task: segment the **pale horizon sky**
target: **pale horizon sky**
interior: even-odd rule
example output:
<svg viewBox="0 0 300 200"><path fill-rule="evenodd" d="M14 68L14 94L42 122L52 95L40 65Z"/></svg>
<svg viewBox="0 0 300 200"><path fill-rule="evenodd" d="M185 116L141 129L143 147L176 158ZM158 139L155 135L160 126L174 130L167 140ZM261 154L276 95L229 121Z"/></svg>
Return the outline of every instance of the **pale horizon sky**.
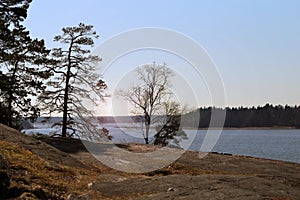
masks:
<svg viewBox="0 0 300 200"><path fill-rule="evenodd" d="M296 0L228 0L224 1L214 0L192 0L188 1L172 0L158 1L160 0L146 1L135 0L127 1L118 1L88 0L84 1L74 0L66 0L62 1L54 0L49 1L39 0L33 0L28 11L28 16L24 24L29 29L32 36L45 39L48 49L56 46L52 41L54 36L60 34L62 27L74 26L81 22L93 25L100 38L95 44L95 48L111 37L122 32L143 27L156 27L174 30L189 36L203 46L217 66L223 80L226 93L226 106L252 106L263 105L267 103L276 104L300 105L300 99L299 88L300 84L300 1Z"/></svg>

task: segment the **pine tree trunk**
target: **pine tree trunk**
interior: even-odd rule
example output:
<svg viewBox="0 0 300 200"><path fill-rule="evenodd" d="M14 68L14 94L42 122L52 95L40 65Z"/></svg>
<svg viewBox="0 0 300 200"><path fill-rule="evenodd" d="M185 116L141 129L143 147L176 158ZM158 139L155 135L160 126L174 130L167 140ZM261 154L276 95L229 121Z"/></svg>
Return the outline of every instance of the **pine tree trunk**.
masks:
<svg viewBox="0 0 300 200"><path fill-rule="evenodd" d="M9 92L8 105L8 113L7 120L7 124L9 127L13 127L13 121L12 123L13 119L13 115L12 102L12 97L13 99L11 92Z"/></svg>
<svg viewBox="0 0 300 200"><path fill-rule="evenodd" d="M66 76L66 81L64 93L64 97L63 112L63 116L62 133L62 137L66 137L67 135L67 129L68 121L67 123L68 113L68 108L69 90L69 84L71 73L71 56L73 44L73 39L70 44L68 56L68 66Z"/></svg>
<svg viewBox="0 0 300 200"><path fill-rule="evenodd" d="M67 135L67 117L68 107L67 103L68 99L68 84L66 84L64 99L63 112L63 116L62 131L62 137L66 137Z"/></svg>

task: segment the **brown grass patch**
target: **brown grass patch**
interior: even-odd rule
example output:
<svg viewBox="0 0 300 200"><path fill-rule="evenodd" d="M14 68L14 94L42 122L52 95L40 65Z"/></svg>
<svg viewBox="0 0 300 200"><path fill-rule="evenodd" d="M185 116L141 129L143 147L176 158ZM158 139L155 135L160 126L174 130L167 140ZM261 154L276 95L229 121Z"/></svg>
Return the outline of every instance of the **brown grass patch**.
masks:
<svg viewBox="0 0 300 200"><path fill-rule="evenodd" d="M46 193L48 198L53 198L60 199L65 198L67 193L70 192L80 194L88 188L88 183L97 180L97 170L91 170L76 167L62 166L58 164L56 165L51 165L46 161L33 154L32 152L16 145L10 142L0 141L0 153L8 162L10 166L8 170L6 170L11 180L10 189L15 191L17 190L22 192L23 191L33 190L37 188L41 188Z"/></svg>

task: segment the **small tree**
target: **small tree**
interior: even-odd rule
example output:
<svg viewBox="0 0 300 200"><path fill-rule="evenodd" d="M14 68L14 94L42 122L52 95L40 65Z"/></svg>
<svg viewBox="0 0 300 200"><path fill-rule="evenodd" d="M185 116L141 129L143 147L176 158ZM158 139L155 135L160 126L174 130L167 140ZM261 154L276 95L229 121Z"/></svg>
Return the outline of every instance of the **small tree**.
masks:
<svg viewBox="0 0 300 200"><path fill-rule="evenodd" d="M104 97L104 90L108 87L103 80L99 79L99 75L95 73L95 66L101 59L97 56L91 55L89 49L94 43L93 39L98 38L96 32L92 30L93 26L81 23L76 27L67 27L62 29L63 34L55 37L54 41L59 42L66 46L66 48L53 48L52 55L56 62L48 68L55 74L53 78L47 82L48 87L47 91L40 96L39 99L45 110L47 110L50 115L53 113L62 113L63 117L61 122L54 124L54 126L62 126L62 131L61 136L65 137L69 134L71 135L80 133L90 133L90 136L97 136L98 133L96 127L93 123L93 112L85 106L83 100L86 100L96 104L96 97L92 94L96 94L102 101Z"/></svg>
<svg viewBox="0 0 300 200"><path fill-rule="evenodd" d="M143 133L143 137L146 144L152 143L156 145L167 145L169 140L174 140L176 135L183 138L186 138L186 134L180 129L180 113L181 109L179 104L171 100L172 94L169 89L170 85L170 80L174 73L165 65L167 64L160 65L153 63L154 64L147 65L137 68L136 72L139 82L127 90L120 90L118 94L120 97L126 100L134 106L133 113L142 117L144 126ZM151 128L155 128L156 132L154 135L154 141L149 141Z"/></svg>
<svg viewBox="0 0 300 200"><path fill-rule="evenodd" d="M181 116L180 114L181 110L180 105L176 102L172 101L170 102L163 102L162 105L162 109L165 111L162 113L166 114L161 118L160 124L156 126L156 132L154 135L154 139L153 144L156 145L160 145L164 146L168 145L170 140L176 145L179 146L181 139L188 139L187 135L186 134L182 129L180 126L181 122Z"/></svg>

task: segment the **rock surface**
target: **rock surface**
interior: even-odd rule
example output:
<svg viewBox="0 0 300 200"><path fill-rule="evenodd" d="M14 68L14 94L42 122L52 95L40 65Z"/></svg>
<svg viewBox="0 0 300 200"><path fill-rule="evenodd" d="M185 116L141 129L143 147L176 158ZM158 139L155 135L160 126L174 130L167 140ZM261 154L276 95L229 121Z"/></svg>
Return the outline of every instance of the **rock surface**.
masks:
<svg viewBox="0 0 300 200"><path fill-rule="evenodd" d="M1 198L6 197L21 199L153 199L220 199L283 200L300 199L300 164L241 156L229 155L223 155L215 153L211 153L205 156L196 152L187 151L174 162L152 172L130 173L115 170L104 165L91 155L80 140L57 138L42 138L36 139L22 134L5 126L0 125L0 184L2 191ZM149 157L141 156L145 153L153 153L158 148L150 145L130 144L115 145L111 144L96 144L88 143L88 147L98 151L96 156L113 157L120 168L127 172L133 164L144 167L148 165L160 166L161 162L159 156L149 161ZM181 150L175 149L165 149L161 158L182 154ZM134 155L129 163L121 150Z"/></svg>

